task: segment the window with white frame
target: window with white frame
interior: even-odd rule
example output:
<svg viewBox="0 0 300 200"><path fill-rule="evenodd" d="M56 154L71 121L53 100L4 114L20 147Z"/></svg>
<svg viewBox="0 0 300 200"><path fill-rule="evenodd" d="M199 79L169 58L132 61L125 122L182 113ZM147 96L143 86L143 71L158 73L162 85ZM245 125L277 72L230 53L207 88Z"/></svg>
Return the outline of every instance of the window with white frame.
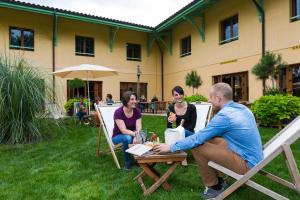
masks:
<svg viewBox="0 0 300 200"><path fill-rule="evenodd" d="M85 56L89 56L93 57L95 55L94 52L94 38L78 36L75 36L75 53L76 55Z"/></svg>
<svg viewBox="0 0 300 200"><path fill-rule="evenodd" d="M236 15L234 16L229 18L222 21L221 22L220 26L221 30L220 35L220 44L224 44L235 40L238 40L239 35L238 32L238 15Z"/></svg>
<svg viewBox="0 0 300 200"><path fill-rule="evenodd" d="M187 36L187 37L181 39L180 52L180 56L182 57L186 56L191 55L191 36Z"/></svg>

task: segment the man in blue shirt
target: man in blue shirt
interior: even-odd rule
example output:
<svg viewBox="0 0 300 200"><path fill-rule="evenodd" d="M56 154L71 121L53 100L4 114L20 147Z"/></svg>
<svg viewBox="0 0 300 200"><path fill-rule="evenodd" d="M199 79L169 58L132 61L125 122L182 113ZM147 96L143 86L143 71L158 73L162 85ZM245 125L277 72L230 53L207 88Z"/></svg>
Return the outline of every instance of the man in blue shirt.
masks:
<svg viewBox="0 0 300 200"><path fill-rule="evenodd" d="M218 172L208 166L208 162L212 161L221 165L239 174L245 174L253 167L263 159L263 155L261 139L259 132L256 125L255 119L251 111L245 106L232 101L232 89L227 83L218 83L213 85L209 95L209 100L215 109L219 111L205 128L194 134L169 146L165 144L158 145L154 147L154 151L158 153L175 152L175 151L192 149L192 153L198 164L200 169L200 173L205 186L205 191L201 194L203 198L207 199L214 198L224 191L226 189L226 185L221 177L218 177Z"/></svg>
<svg viewBox="0 0 300 200"><path fill-rule="evenodd" d="M106 101L107 105L111 105L115 103L114 102L112 99L112 95L111 94L107 94L106 99Z"/></svg>

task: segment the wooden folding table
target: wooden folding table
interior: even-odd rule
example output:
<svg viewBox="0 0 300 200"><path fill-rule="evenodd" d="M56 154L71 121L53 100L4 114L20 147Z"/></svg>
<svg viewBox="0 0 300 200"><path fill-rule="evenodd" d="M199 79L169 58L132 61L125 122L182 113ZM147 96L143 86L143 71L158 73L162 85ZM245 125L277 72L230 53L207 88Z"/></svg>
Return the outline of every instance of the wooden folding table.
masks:
<svg viewBox="0 0 300 200"><path fill-rule="evenodd" d="M156 154L141 156L136 156L134 157L137 161L139 165L143 168L143 171L137 175L134 179L135 180L139 182L143 191L144 196L150 195L152 193L159 187L161 186L166 190L170 190L171 186L166 182L170 175L173 173L177 166L179 164L185 159L186 159L187 154L184 152L179 152L175 153L161 154ZM169 167L167 171L162 175L153 167L158 163L165 163L170 162L173 164L167 166L169 166ZM155 182L148 188L146 188L146 187L142 178L142 177L146 175L148 176Z"/></svg>

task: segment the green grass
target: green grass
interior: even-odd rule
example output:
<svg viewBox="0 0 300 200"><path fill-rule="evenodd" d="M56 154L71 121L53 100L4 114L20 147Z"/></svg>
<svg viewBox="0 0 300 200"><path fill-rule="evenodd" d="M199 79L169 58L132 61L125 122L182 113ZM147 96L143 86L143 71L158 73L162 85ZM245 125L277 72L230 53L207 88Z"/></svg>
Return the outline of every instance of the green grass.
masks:
<svg viewBox="0 0 300 200"><path fill-rule="evenodd" d="M198 169L190 153L189 154L189 167L186 168L181 166L177 168L168 181L172 188L172 191L165 191L160 188L148 197L143 197L140 185L132 179L142 170L138 167L129 172L117 169L111 155L107 154L101 157L96 157L97 129L85 126L75 125L70 121L67 121L63 129L57 129L53 137L43 142L35 144L9 146L5 145L0 146L0 199L93 199L120 199L124 200L141 199L157 200L170 199L185 199L194 200L199 199L199 192L203 190L203 185L199 176ZM143 126L145 130L157 132L162 137L166 123L164 117L143 116ZM266 196L245 185L227 199L241 200L239 199L271 199ZM269 187L273 190L286 196L291 199L300 199L297 193L257 175L255 178L258 182ZM289 179L288 173L281 156L269 165L266 169L283 177ZM260 128L264 143L278 131L275 129ZM292 146L298 167L300 162L300 152L299 148L300 142L298 142ZM121 151L117 153L121 161L121 165L123 165ZM102 144L104 148L108 147L104 138ZM159 169L165 170L165 166L160 164ZM150 180L146 180L146 183L150 184Z"/></svg>

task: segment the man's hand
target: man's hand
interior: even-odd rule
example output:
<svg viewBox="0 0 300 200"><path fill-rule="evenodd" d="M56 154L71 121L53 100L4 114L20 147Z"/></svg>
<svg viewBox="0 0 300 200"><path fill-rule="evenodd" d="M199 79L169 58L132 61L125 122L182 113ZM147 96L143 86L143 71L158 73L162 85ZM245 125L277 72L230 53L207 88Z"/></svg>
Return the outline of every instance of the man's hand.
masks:
<svg viewBox="0 0 300 200"><path fill-rule="evenodd" d="M156 153L160 153L159 154L163 153L167 153L170 152L170 145L164 144L158 144L160 145L156 145L153 147L153 151Z"/></svg>

